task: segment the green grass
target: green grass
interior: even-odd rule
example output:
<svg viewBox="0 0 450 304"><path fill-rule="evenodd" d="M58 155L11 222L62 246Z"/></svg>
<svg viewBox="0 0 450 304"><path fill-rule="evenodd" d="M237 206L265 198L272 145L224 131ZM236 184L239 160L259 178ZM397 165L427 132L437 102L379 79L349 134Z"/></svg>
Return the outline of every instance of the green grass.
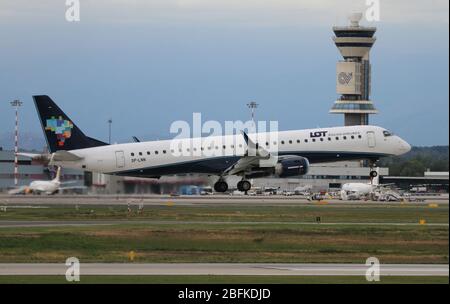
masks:
<svg viewBox="0 0 450 304"><path fill-rule="evenodd" d="M354 276L87 276L81 277L80 282L67 282L63 276L0 276L0 284L94 284L98 283L109 284L449 284L449 277L406 277L390 276L382 277L379 282L367 282L364 277Z"/></svg>
<svg viewBox="0 0 450 304"><path fill-rule="evenodd" d="M225 206L221 205L215 206L146 206L142 213L138 213L136 206L132 206L132 212L128 214L126 206L79 206L77 210L74 206L52 206L42 209L8 208L6 212L0 212L0 220L120 220L169 220L192 221L238 221L299 222L314 222L319 215L323 222L369 222L382 223L386 222L413 223L418 223L420 219L426 219L428 223L449 223L449 205L440 205L436 208L431 208L426 205L397 204L343 205L322 205L262 206Z"/></svg>
<svg viewBox="0 0 450 304"><path fill-rule="evenodd" d="M124 224L105 226L71 227L0 228L0 262L64 262L67 257L76 256L83 262L128 262L128 252L132 250L137 253L136 262L229 262L364 263L367 257L374 256L379 258L382 263L448 263L449 247L449 226L344 225L322 225L328 222L339 223L388 223L392 222L418 223L419 219L424 219L429 223L448 223L449 218L448 205L441 205L437 208L431 208L426 205L402 205L398 204L345 205L253 206L146 206L143 213L137 214L135 206L129 215L124 206L81 206L77 209L73 206L54 206L44 209L8 208L6 212L0 212L0 220L61 220L65 221L88 220L125 220ZM173 220L174 224L138 223L132 220ZM301 222L313 222L317 216L321 216L323 224L302 226ZM194 221L195 223L176 224L176 221ZM259 225L246 224L242 222L259 222ZM225 225L217 222L230 222Z"/></svg>
<svg viewBox="0 0 450 304"><path fill-rule="evenodd" d="M448 228L428 226L343 226L303 225L217 225L197 224L175 225L169 224L159 225L130 224L110 226L35 228L14 228L0 229L0 262L63 262L68 256L76 256L83 262L127 262L128 252L132 250L137 253L136 262L288 262L305 263L309 262L344 263L363 263L368 256L377 256L382 263L448 263Z"/></svg>

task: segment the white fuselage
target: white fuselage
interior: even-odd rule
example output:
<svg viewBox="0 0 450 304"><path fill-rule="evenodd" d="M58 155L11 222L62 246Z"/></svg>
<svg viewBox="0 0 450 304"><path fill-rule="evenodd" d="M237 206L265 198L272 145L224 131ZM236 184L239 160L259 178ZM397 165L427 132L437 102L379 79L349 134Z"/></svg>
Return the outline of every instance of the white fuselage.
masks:
<svg viewBox="0 0 450 304"><path fill-rule="evenodd" d="M51 194L55 193L59 190L60 186L60 182L55 180L50 180L52 181L35 181L31 182L28 188L30 190L35 193L42 193Z"/></svg>
<svg viewBox="0 0 450 304"><path fill-rule="evenodd" d="M226 168L245 153L246 144L242 135L230 135L226 136L165 140L111 145L68 151L82 159L75 161L53 161L52 164L78 169L103 173L137 176L156 176L181 173L218 173ZM258 143L260 147L279 155L298 155L308 158L311 163L370 158L379 156L398 155L408 152L410 148L409 144L397 136L393 135L386 136L386 130L380 127L372 126L352 126L289 131L282 131L275 133L263 133L249 134L250 139Z"/></svg>
<svg viewBox="0 0 450 304"><path fill-rule="evenodd" d="M371 193L373 192L376 187L375 185L368 183L347 183L342 186L340 194L341 198L341 199L345 200L350 199L360 199L367 196Z"/></svg>

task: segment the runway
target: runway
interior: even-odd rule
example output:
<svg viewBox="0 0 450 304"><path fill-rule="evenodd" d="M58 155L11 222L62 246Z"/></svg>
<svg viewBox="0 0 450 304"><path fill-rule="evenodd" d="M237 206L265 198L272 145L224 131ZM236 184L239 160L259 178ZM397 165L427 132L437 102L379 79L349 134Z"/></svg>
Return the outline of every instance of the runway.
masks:
<svg viewBox="0 0 450 304"><path fill-rule="evenodd" d="M158 206L170 205L185 206L208 206L229 205L252 206L297 206L302 205L325 204L332 206L340 206L344 205L353 206L368 206L384 204L400 204L400 202L386 202L358 201L354 200L346 201L335 199L327 199L320 202L316 201L308 201L305 197L299 196L281 196L277 195L271 196L215 195L199 196L180 196L158 195L133 196L119 195L59 195L49 196L27 195L20 196L0 195L0 206L19 205L33 206L76 205L101 205L122 206L131 205ZM425 201L405 202L405 204L416 205L426 205L431 203L446 206L450 205L448 196L437 196L435 197L424 197Z"/></svg>
<svg viewBox="0 0 450 304"><path fill-rule="evenodd" d="M212 263L154 264L123 264L81 263L80 268L80 272L81 276L86 275L200 275L241 275L288 276L365 276L368 266L361 264L264 264ZM449 276L449 265L405 264L386 264L380 266L380 276ZM63 264L3 264L0 264L0 275L65 275L68 267Z"/></svg>
<svg viewBox="0 0 450 304"><path fill-rule="evenodd" d="M249 225L253 226L262 225L297 225L332 226L336 225L349 226L424 226L419 223L410 223L406 222L402 223L376 222L324 222L319 223L313 222L284 222L262 221L257 222L253 221L194 221L172 220L91 220L69 221L26 221L0 220L0 228L20 228L43 227L72 227L94 226L117 225L190 225L194 224L211 225ZM426 226L445 227L449 227L449 223L427 223Z"/></svg>

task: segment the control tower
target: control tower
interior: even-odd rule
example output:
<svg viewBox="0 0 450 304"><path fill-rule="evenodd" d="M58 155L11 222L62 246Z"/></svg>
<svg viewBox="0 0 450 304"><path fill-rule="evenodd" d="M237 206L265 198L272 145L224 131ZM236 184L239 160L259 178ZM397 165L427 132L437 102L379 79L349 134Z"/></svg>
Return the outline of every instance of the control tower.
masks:
<svg viewBox="0 0 450 304"><path fill-rule="evenodd" d="M344 118L345 126L358 125L369 125L369 114L374 114L378 113L370 99L371 81L371 67L369 59L370 51L376 39L374 35L376 31L376 27L364 27L359 25L362 18L362 13L356 13L349 16L350 25L344 27L334 26L333 30L335 34L334 41L344 60L337 62L336 83L336 90L340 97L334 104L330 112L334 114L344 114Z"/></svg>

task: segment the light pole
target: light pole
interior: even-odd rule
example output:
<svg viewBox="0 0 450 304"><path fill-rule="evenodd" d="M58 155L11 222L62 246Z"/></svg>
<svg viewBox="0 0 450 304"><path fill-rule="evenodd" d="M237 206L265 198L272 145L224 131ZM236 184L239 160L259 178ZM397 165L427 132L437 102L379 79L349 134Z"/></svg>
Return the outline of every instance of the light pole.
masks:
<svg viewBox="0 0 450 304"><path fill-rule="evenodd" d="M15 101L10 102L11 106L15 107L15 148L14 153L15 156L14 161L14 184L16 188L18 185L18 113L19 107L24 103L18 100L13 100Z"/></svg>
<svg viewBox="0 0 450 304"><path fill-rule="evenodd" d="M107 121L109 125L109 142L107 143L111 144L111 133L112 121L113 123L112 118L109 118L111 119L107 119L109 120Z"/></svg>
<svg viewBox="0 0 450 304"><path fill-rule="evenodd" d="M255 114L255 112L256 108L260 105L258 104L254 101L253 101L249 103L248 102L247 106L250 110L251 108L251 116L253 124L253 126L256 132Z"/></svg>
<svg viewBox="0 0 450 304"><path fill-rule="evenodd" d="M256 108L260 105L258 104L254 101L253 101L249 103L248 102L247 106L250 110L251 108L251 113L252 121L255 122L255 112Z"/></svg>

